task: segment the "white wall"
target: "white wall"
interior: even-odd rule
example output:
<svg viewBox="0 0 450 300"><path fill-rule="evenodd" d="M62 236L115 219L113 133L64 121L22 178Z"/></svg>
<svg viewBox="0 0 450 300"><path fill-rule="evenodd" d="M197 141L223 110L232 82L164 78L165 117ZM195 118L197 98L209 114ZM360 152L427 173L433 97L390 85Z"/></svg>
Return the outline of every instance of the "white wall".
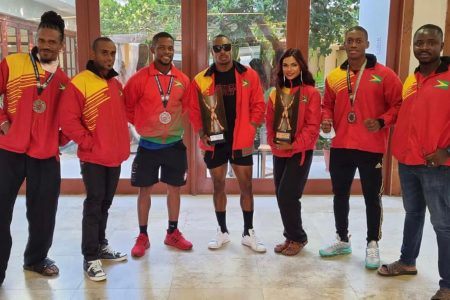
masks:
<svg viewBox="0 0 450 300"><path fill-rule="evenodd" d="M434 24L440 27L445 31L445 21L447 9L447 0L415 0L414 7L414 14L412 28L412 34L414 35L415 31L421 26L429 23ZM410 49L410 54L411 52L409 68L410 73L412 73L418 64L416 59L413 53L412 44L411 42Z"/></svg>

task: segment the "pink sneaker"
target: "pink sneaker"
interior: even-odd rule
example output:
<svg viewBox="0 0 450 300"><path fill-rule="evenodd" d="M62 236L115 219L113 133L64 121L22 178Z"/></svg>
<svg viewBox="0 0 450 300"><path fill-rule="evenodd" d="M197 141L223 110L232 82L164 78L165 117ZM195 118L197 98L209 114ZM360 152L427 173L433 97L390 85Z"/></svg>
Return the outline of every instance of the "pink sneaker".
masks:
<svg viewBox="0 0 450 300"><path fill-rule="evenodd" d="M148 236L142 233L137 237L136 242L131 251L131 255L134 257L140 257L144 256L146 249L148 249L150 246L150 242Z"/></svg>
<svg viewBox="0 0 450 300"><path fill-rule="evenodd" d="M167 245L175 247L181 250L191 250L193 246L192 243L185 239L182 234L178 229L174 229L176 230L171 234L167 233L164 242Z"/></svg>

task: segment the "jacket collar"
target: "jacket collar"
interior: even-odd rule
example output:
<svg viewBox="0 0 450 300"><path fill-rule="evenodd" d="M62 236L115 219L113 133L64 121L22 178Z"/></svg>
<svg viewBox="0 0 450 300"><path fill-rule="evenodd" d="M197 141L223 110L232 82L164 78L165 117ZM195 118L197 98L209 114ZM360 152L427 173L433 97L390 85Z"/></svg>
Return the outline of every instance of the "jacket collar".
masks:
<svg viewBox="0 0 450 300"><path fill-rule="evenodd" d="M450 56L440 56L441 62L437 69L435 70L435 74L443 73L447 71L448 71L448 67L450 63ZM419 72L420 66L417 66L414 72L415 73Z"/></svg>
<svg viewBox="0 0 450 300"><path fill-rule="evenodd" d="M247 68L243 65L236 61L233 61L233 64L236 70L239 74L242 74L247 71ZM214 62L208 69L204 75L205 76L211 76L216 70L216 66Z"/></svg>
<svg viewBox="0 0 450 300"><path fill-rule="evenodd" d="M372 68L376 65L377 61L376 56L372 54L366 54L367 64L366 63L366 68ZM340 68L344 70L346 70L348 65L348 59L342 64L341 64Z"/></svg>
<svg viewBox="0 0 450 300"><path fill-rule="evenodd" d="M90 60L87 62L86 69L92 72L98 76L102 78L104 77L102 76L101 76L96 66L95 65L93 60ZM118 73L113 69L111 69L108 73L104 79L108 80L118 75Z"/></svg>
<svg viewBox="0 0 450 300"><path fill-rule="evenodd" d="M154 76L162 74L164 74L158 70L153 62L148 66L148 70L149 76ZM176 67L172 64L170 69L167 75L174 75Z"/></svg>

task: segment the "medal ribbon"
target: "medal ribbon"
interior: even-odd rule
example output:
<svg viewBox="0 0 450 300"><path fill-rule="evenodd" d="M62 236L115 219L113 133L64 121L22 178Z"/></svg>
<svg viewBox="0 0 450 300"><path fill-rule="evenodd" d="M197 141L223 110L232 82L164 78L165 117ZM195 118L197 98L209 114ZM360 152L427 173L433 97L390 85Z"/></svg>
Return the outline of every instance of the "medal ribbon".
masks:
<svg viewBox="0 0 450 300"><path fill-rule="evenodd" d="M32 63L36 80L37 84L37 91L38 95L42 95L41 94L46 87L48 86L50 82L53 78L56 72L51 74L43 84L41 84L40 79L39 71L35 60L31 52L29 53Z"/></svg>
<svg viewBox="0 0 450 300"><path fill-rule="evenodd" d="M158 89L160 94L164 109L166 109L167 105L171 93L172 85L173 87L174 76L171 75L170 78L169 86L168 87L167 92L168 93L164 94L161 83L159 79L158 75L155 75L155 79L157 83Z"/></svg>
<svg viewBox="0 0 450 300"><path fill-rule="evenodd" d="M350 67L348 63L347 67L347 85L350 103L353 111L354 102L355 104L357 90L358 90L361 78L366 66L367 60L366 58L359 72L357 80L355 84L355 88L354 95L352 89L350 77Z"/></svg>

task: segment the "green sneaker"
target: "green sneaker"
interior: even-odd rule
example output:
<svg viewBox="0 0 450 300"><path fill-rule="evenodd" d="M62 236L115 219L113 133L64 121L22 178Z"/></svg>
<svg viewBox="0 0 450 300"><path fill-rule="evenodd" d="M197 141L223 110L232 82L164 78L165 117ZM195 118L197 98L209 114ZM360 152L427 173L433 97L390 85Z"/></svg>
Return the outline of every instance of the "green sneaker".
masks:
<svg viewBox="0 0 450 300"><path fill-rule="evenodd" d="M330 245L319 250L319 252L320 256L325 257L330 257L340 255L344 255L349 254L352 252L350 239L348 242L342 242L339 236L337 236L337 238L336 242L335 242Z"/></svg>
<svg viewBox="0 0 450 300"><path fill-rule="evenodd" d="M366 250L365 267L372 270L377 269L380 267L380 258L379 249L378 245L376 241L370 241L367 246Z"/></svg>

